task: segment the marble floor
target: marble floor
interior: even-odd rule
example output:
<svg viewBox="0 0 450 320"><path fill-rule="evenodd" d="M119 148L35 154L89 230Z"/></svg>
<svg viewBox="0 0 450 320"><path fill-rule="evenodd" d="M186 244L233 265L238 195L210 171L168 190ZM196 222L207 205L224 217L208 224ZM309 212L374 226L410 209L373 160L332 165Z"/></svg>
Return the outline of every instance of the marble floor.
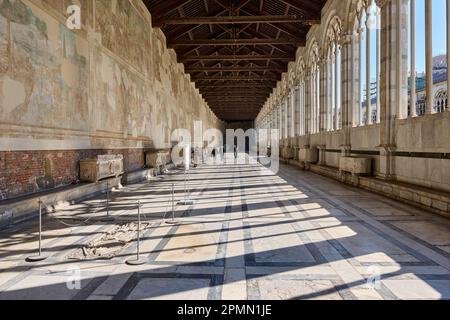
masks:
<svg viewBox="0 0 450 320"><path fill-rule="evenodd" d="M170 222L172 185L175 185L175 200L183 199L183 175L175 171L155 181L132 185L111 194L110 211L115 218L114 222L102 222L100 218L105 216L104 195L78 203L45 216L43 223L43 248L50 258L38 263L29 263L24 260L34 253L37 246L37 219L0 231L0 299L181 299L257 299L450 299L450 221L416 208L292 167L282 165L277 175L258 163L241 165L199 166L190 174L194 206L175 206L175 218L178 224L169 224L161 218L167 211ZM142 236L139 253L146 263L139 266L129 266L124 262L135 257L136 247L135 237L138 199L142 205Z"/></svg>

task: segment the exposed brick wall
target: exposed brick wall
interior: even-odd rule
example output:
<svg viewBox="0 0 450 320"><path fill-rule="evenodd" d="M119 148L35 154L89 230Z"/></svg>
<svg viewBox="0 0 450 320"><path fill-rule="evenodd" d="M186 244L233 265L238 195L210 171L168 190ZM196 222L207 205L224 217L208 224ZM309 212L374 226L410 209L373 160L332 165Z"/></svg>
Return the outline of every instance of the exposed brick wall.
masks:
<svg viewBox="0 0 450 320"><path fill-rule="evenodd" d="M122 154L124 157L124 171L132 171L140 169L144 166L144 150L140 149L125 149L123 150L75 150L53 151L28 151L0 152L0 199L7 199L60 186L69 184L73 181L79 179L79 162L81 159L94 157L101 154Z"/></svg>

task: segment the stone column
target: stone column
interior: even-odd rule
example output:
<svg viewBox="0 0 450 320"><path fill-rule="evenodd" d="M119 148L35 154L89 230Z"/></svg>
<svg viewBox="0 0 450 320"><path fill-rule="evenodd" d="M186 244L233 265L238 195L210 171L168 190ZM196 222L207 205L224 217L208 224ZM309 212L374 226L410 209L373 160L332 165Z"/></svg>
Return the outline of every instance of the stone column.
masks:
<svg viewBox="0 0 450 320"><path fill-rule="evenodd" d="M290 129L289 120L289 97L286 93L283 104L284 110L284 120L285 124L284 137L287 142L289 135L289 127Z"/></svg>
<svg viewBox="0 0 450 320"><path fill-rule="evenodd" d="M280 146L283 138L283 125L282 118L283 120L282 113L282 106L281 102L278 102L277 105L277 120L279 132L279 136Z"/></svg>
<svg viewBox="0 0 450 320"><path fill-rule="evenodd" d="M323 67L324 71L323 90L323 104L324 114L323 119L324 123L323 127L326 132L330 131L329 120L329 104L330 106L329 97L329 79L330 61L327 55L324 59Z"/></svg>
<svg viewBox="0 0 450 320"><path fill-rule="evenodd" d="M369 8L372 1L369 1L369 5L366 11L367 16L366 21L366 75L366 79L363 80L366 81L366 120L365 125L370 125L372 121L371 120L371 77L370 79L371 71L371 28L372 28L371 23L371 18L372 14Z"/></svg>
<svg viewBox="0 0 450 320"><path fill-rule="evenodd" d="M350 156L351 144L350 133L352 126L352 122L351 117L353 110L354 99L353 94L354 89L353 72L354 61L353 58L353 50L352 43L354 38L353 34L349 33L342 36L341 45L342 66L341 69L342 89L343 95L342 94L341 115L341 122L343 137L342 152L342 156Z"/></svg>
<svg viewBox="0 0 450 320"><path fill-rule="evenodd" d="M305 97L304 84L304 80L301 80L300 85L300 134L298 135L303 136L305 131L304 130L305 121L304 118L304 105Z"/></svg>
<svg viewBox="0 0 450 320"><path fill-rule="evenodd" d="M286 93L285 102L285 123L286 121L285 130L285 138L287 142L289 138L290 123L289 125L289 105L290 103L289 99L289 95L290 94Z"/></svg>
<svg viewBox="0 0 450 320"><path fill-rule="evenodd" d="M283 112L283 105L281 100L278 105L279 115L279 121L280 139L280 146L282 146L282 144L284 137L284 129Z"/></svg>
<svg viewBox="0 0 450 320"><path fill-rule="evenodd" d="M362 81L366 81L362 77L362 72L361 63L358 64L354 64L357 68L357 72L354 72L355 77L353 78L358 79L358 87L355 87L354 93L356 97L356 100L354 106L354 116L355 126L363 126L362 118L363 120L362 109L362 94L361 89L362 85ZM357 43L353 44L355 56L360 62L362 59L362 28L358 28L357 33Z"/></svg>
<svg viewBox="0 0 450 320"><path fill-rule="evenodd" d="M399 92L397 118L400 119L406 119L408 116L408 68L409 70L408 61L408 55L409 57L408 48L408 39L407 35L408 27L408 16L410 13L408 7L408 0L400 0L398 4L398 8L396 12L399 12L400 19L399 24L400 32L399 41L398 64L397 69L400 76L398 81L399 85Z"/></svg>
<svg viewBox="0 0 450 320"><path fill-rule="evenodd" d="M450 78L449 74L450 62L450 0L447 0L447 39L446 37L447 45L447 97L450 98ZM447 107L446 111L450 112L450 104L448 104Z"/></svg>
<svg viewBox="0 0 450 320"><path fill-rule="evenodd" d="M292 120L293 120L292 113L292 101L293 97L289 88L289 92L287 95L287 100L286 98L287 104L287 118L287 137L289 141L289 146L292 135L292 131L293 127Z"/></svg>
<svg viewBox="0 0 450 320"><path fill-rule="evenodd" d="M338 101L339 97L339 74L338 76L339 65L342 61L339 61L338 48L338 44L336 44L334 57L333 57L335 62L334 65L334 80L335 84L334 88L335 92L333 93L334 97L334 109L333 118L334 122L333 126L335 131L339 130L339 120L338 107L341 103L341 101ZM342 84L341 87L342 89Z"/></svg>
<svg viewBox="0 0 450 320"><path fill-rule="evenodd" d="M416 98L416 78L415 71L416 67L415 62L416 57L415 56L415 45L416 47L415 40L415 0L410 0L410 4L411 8L410 13L411 26L410 35L410 48L411 64L410 69L411 67L411 73L410 78L411 76L410 95L410 106L411 112L410 117L417 117Z"/></svg>
<svg viewBox="0 0 450 320"><path fill-rule="evenodd" d="M295 116L296 104L296 94L295 87L292 87L291 90L290 94L291 98L290 99L291 103L290 108L291 112L291 120L290 118L291 126L291 130L290 134L291 138L294 138L296 134L296 120Z"/></svg>
<svg viewBox="0 0 450 320"><path fill-rule="evenodd" d="M278 107L279 108L279 112L280 118L279 117L280 127L280 139L281 141L280 146L282 146L282 142L284 139L284 110L283 101L281 100Z"/></svg>
<svg viewBox="0 0 450 320"><path fill-rule="evenodd" d="M318 91L317 84L317 74L315 69L314 72L311 76L311 85L312 83L311 90L311 108L310 106L311 124L311 134L315 134L317 131L317 89Z"/></svg>
<svg viewBox="0 0 450 320"><path fill-rule="evenodd" d="M377 4L381 9L382 24L381 37L381 92L381 105L380 144L379 148L380 152L378 176L383 179L390 180L395 179L395 162L396 140L396 121L397 113L400 109L401 82L402 78L400 70L402 63L402 56L407 54L406 49L401 44L400 40L405 36L402 32L402 23L407 23L407 19L401 19L402 12L400 12L401 6L400 1L396 0L377 0Z"/></svg>
<svg viewBox="0 0 450 320"><path fill-rule="evenodd" d="M326 132L327 130L327 90L326 92L327 84L327 59L323 59L321 60L320 77L321 81L320 82L320 88L321 86L320 95L320 112L319 131L322 132Z"/></svg>
<svg viewBox="0 0 450 320"><path fill-rule="evenodd" d="M305 129L306 135L309 135L311 131L310 130L310 121L311 119L310 114L310 110L311 98L310 100L311 92L310 94L311 88L311 77L309 73L306 75L305 82Z"/></svg>
<svg viewBox="0 0 450 320"><path fill-rule="evenodd" d="M284 125L283 130L283 138L286 143L288 135L288 133L287 135L288 129L288 107L287 109L288 101L288 96L286 95L282 102L283 112L283 121Z"/></svg>
<svg viewBox="0 0 450 320"><path fill-rule="evenodd" d="M268 143L269 148L271 145L272 133L273 128L274 130L273 122L274 124L273 118L273 114L272 110L269 110L269 126ZM271 108L271 107L272 106L268 107Z"/></svg>
<svg viewBox="0 0 450 320"><path fill-rule="evenodd" d="M298 84L295 89L294 98L294 125L295 123L294 136L296 137L300 135L300 89Z"/></svg>
<svg viewBox="0 0 450 320"><path fill-rule="evenodd" d="M288 95L286 92L286 95L283 101L284 115L284 138L287 143L289 129L288 110L288 106L289 104L288 99ZM286 144L285 145L286 147Z"/></svg>
<svg viewBox="0 0 450 320"><path fill-rule="evenodd" d="M427 100L426 107L426 114L430 114L434 113L434 107L433 109L434 104L433 87L433 68L432 45L433 40L432 33L432 0L425 0L426 6L425 7L426 15L426 28L425 32L426 36L426 102Z"/></svg>
<svg viewBox="0 0 450 320"><path fill-rule="evenodd" d="M377 67L376 68L376 88L377 92L376 109L376 122L379 122L380 116L380 75L379 77L380 71L380 48L377 46L381 46L381 30L380 32L381 24L381 18L379 14L378 8L377 6L376 21L376 35L377 39L376 41L377 45L376 60Z"/></svg>

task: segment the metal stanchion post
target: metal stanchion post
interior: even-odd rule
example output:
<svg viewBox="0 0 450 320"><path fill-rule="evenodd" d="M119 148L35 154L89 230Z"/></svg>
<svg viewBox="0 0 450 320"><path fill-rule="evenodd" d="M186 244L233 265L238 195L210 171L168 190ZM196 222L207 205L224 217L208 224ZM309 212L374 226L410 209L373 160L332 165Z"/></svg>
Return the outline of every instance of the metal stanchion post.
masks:
<svg viewBox="0 0 450 320"><path fill-rule="evenodd" d="M102 222L111 222L115 220L111 215L110 217L109 206L109 182L107 182L106 199L106 217L102 218L101 221Z"/></svg>
<svg viewBox="0 0 450 320"><path fill-rule="evenodd" d="M137 237L137 246L136 259L131 259L126 261L126 264L134 266L141 265L142 265L148 262L147 261L143 259L141 259L140 254L140 239L141 219L141 215L140 211L141 205L140 201L138 201L138 218Z"/></svg>
<svg viewBox="0 0 450 320"><path fill-rule="evenodd" d="M190 199L190 195L189 178L189 171L187 170L185 170L184 177L184 200L179 202L178 201L178 205L194 205L195 203L195 201Z"/></svg>
<svg viewBox="0 0 450 320"><path fill-rule="evenodd" d="M41 199L38 200L39 208L39 242L38 255L34 256L27 257L26 261L31 262L38 262L47 259L47 256L42 254L42 203Z"/></svg>
<svg viewBox="0 0 450 320"><path fill-rule="evenodd" d="M186 196L188 192L188 181L187 183L188 177L188 173L190 168L191 160L190 153L190 149L188 145L184 150L184 189L185 187L184 194L184 200L179 202L178 201L178 205L191 205L195 204L194 201L193 201L186 197ZM189 156L188 154L189 151Z"/></svg>
<svg viewBox="0 0 450 320"><path fill-rule="evenodd" d="M174 195L174 184L172 184L172 220L170 221L166 221L167 224L179 224L179 222L175 220L175 205L174 200L175 202Z"/></svg>

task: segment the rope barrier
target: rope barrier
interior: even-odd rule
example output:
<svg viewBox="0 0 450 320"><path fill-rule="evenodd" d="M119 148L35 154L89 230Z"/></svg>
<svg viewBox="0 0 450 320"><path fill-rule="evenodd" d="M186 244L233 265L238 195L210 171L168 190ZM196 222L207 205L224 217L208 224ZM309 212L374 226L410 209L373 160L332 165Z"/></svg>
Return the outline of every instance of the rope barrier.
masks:
<svg viewBox="0 0 450 320"><path fill-rule="evenodd" d="M63 219L77 220L77 217L71 216L55 216L57 211L51 212L47 209L47 216L59 223L65 226L72 228L79 227L85 225L90 221L94 219L100 218L96 215L88 217L88 218L77 224L72 224L65 221ZM38 255L32 256L27 258L27 262L36 262L44 260L48 257L42 253L42 218L43 208L47 205L39 198L39 240ZM150 221L144 211L145 206L142 205L141 200L139 200L137 207L138 220L137 241L137 258L128 264L142 264L143 262L140 258L139 253L139 249L141 226L141 214L144 216L146 221ZM175 202L175 194L174 190L175 186L173 182L171 185L171 192L172 196L167 198L163 216L161 218L161 223L165 223L168 212L169 203L172 202L172 219L171 224L177 223L175 220L175 209L179 206ZM100 212L99 208L103 208L102 204L106 203L105 208L107 212L107 217L109 217L109 207L110 201L109 194L109 183L107 183L106 197L105 201L97 201L96 205L92 208L90 208L88 213L93 214ZM141 190L149 184L144 184L136 188L124 188L123 192L119 192L111 199L114 201L122 196L126 192L135 192ZM188 198L190 198L191 191L189 188ZM88 200L84 200L79 202L80 204ZM92 201L99 200L92 198L91 200ZM183 196L186 197L186 190ZM178 169L175 173L179 173ZM185 182L185 189L186 189L186 181Z"/></svg>
<svg viewBox="0 0 450 320"><path fill-rule="evenodd" d="M94 214L102 211L98 208L105 208L107 213L107 217L109 217L110 192L109 187L109 183L107 183L106 197L105 201L97 201L95 205L87 210L89 211L82 214L93 214L93 215L76 224L66 222L65 220L78 220L76 216L71 215L65 216L56 216L57 211L53 206L54 212L47 210L47 216L57 222L67 227L74 228L84 226L92 220L100 218ZM48 257L42 253L42 216L44 207L52 207L53 205L47 206L45 202L39 199L39 233L38 254L34 256L31 256L26 259L29 262L36 262L44 260ZM161 218L161 223L165 223L168 212L169 203L172 202L172 217L171 224L175 224L175 209L179 206L175 204L175 194L174 190L175 186L173 182L171 185L171 197L168 197L165 205L164 212ZM140 236L141 214L144 216L146 221L150 221L149 217L144 213L145 206L142 205L140 199L138 202L138 246L137 259L130 263L135 264L143 262L139 258L139 246ZM135 192L143 189L143 188L148 186L148 184L144 184L136 188L124 188L123 192L119 192L111 199L114 201L122 196L126 192ZM77 202L81 204L89 200L84 200ZM90 201L95 201L99 199L91 198ZM190 196L191 189L189 190L188 198ZM68 199L72 198L70 193ZM186 197L186 190L183 196ZM186 181L185 182L185 189L186 189ZM106 203L106 206L101 205ZM179 169L178 171L174 173L179 173Z"/></svg>
<svg viewBox="0 0 450 320"><path fill-rule="evenodd" d="M68 223L63 219L72 220L78 220L77 217L69 216L56 216L55 212L47 211L47 215L59 223L67 227L73 228L78 227L85 225L92 220L96 220L101 217L95 216L91 216L77 224ZM103 203L106 202L106 206L104 206L107 212L107 217L110 217L109 210L109 206L110 202L114 202L118 198L125 192L133 191L137 191L141 190L148 185L143 185L139 187L135 188L130 188L116 194L116 196L109 198L109 184L107 184L106 199ZM168 198L166 202L164 212L161 219L163 224L164 223L169 212L168 210L171 199L173 202L173 183L172 186L172 199ZM99 209L102 205L102 201L98 201L94 207L84 214L94 214L100 211ZM146 221L150 221L149 217L145 213L143 209L142 215ZM179 205L172 205L174 211ZM47 206L42 200L42 204L45 208ZM142 208L145 209L145 205L141 205Z"/></svg>
<svg viewBox="0 0 450 320"><path fill-rule="evenodd" d="M81 223L77 224L71 224L66 222L62 220L63 218L73 220L77 220L77 218L72 216L61 216L60 218L55 215L55 213L48 211L47 214L50 218L52 218L62 225L73 228L78 227L85 225L90 221L95 218L99 218L95 216L92 216L82 221ZM99 207L100 209L101 202L99 201L94 208L90 210L91 211L86 213L94 213L98 212ZM42 202L44 205L45 206L45 202Z"/></svg>

